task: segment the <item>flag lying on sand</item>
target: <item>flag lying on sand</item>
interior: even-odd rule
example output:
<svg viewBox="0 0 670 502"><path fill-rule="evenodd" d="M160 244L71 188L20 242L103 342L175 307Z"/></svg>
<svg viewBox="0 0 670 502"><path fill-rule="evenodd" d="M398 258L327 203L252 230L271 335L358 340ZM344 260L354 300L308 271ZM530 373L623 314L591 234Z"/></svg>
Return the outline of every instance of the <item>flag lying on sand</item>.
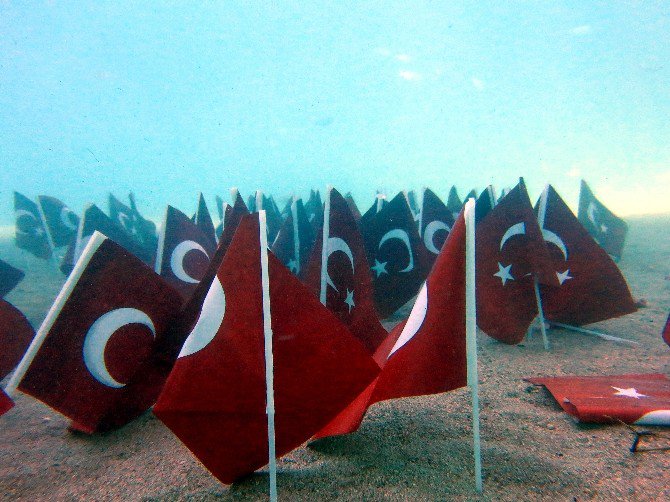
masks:
<svg viewBox="0 0 670 502"><path fill-rule="evenodd" d="M0 416L4 415L5 413L11 409L14 405L13 401L5 393L1 388L0 391Z"/></svg>
<svg viewBox="0 0 670 502"><path fill-rule="evenodd" d="M54 247L61 247L69 244L76 235L79 222L79 217L61 201L54 197L42 195L37 197L37 205L45 228L49 236Z"/></svg>
<svg viewBox="0 0 670 502"><path fill-rule="evenodd" d="M387 335L386 331L380 324L374 304L371 274L361 235L355 220L344 198L333 187L327 191L324 218L324 226L317 234L317 238L303 276L304 282L328 309L334 313L365 346L372 354Z"/></svg>
<svg viewBox="0 0 670 502"><path fill-rule="evenodd" d="M620 271L610 257L592 238L552 187L548 185L543 192L535 209L542 233L552 255L555 273L560 285L556 287L541 286L541 295L545 318L550 321L556 321L574 325L583 325L631 313L637 310L625 280Z"/></svg>
<svg viewBox="0 0 670 502"><path fill-rule="evenodd" d="M8 293L15 288L25 275L24 272L1 260L0 261L0 298L4 297Z"/></svg>
<svg viewBox="0 0 670 502"><path fill-rule="evenodd" d="M90 433L107 430L124 425L147 410L155 401L167 376L162 367L161 344L168 326L181 303L179 295L148 267L127 251L99 233L95 232L56 300L14 377L22 391L42 401L73 420L77 429Z"/></svg>
<svg viewBox="0 0 670 502"><path fill-rule="evenodd" d="M266 396L266 365L264 337L264 313L271 324L276 437L276 456L280 457L303 443L351 401L377 374L379 369L363 347L333 315L271 254L267 254L269 283L268 290L263 287L261 239L258 214L244 217L209 290L197 323L188 337L154 410L155 415L168 426L220 481L228 484L268 463L268 430ZM264 311L264 294L269 301L270 313Z"/></svg>
<svg viewBox="0 0 670 502"><path fill-rule="evenodd" d="M18 248L28 251L39 258L46 259L51 258L51 250L43 223L39 214L39 210L37 206L34 202L17 192L14 192L14 206L16 222L16 226L15 241Z"/></svg>
<svg viewBox="0 0 670 502"><path fill-rule="evenodd" d="M275 240L272 245L271 249L274 255L295 275L299 275L309 261L311 251L315 241L313 229L308 220L301 199L297 198L292 202L288 216L284 221Z"/></svg>
<svg viewBox="0 0 670 502"><path fill-rule="evenodd" d="M666 344L670 345L670 313L669 315L662 333L662 337Z"/></svg>
<svg viewBox="0 0 670 502"><path fill-rule="evenodd" d="M211 259L215 252L216 246L212 238L208 236L182 212L168 205L159 236L155 271L180 293L185 300L189 298L197 285L204 276Z"/></svg>
<svg viewBox="0 0 670 502"><path fill-rule="evenodd" d="M5 300L0 300L0 380L6 377L16 366L23 356L31 342L35 334L33 327L22 313L15 307Z"/></svg>
<svg viewBox="0 0 670 502"><path fill-rule="evenodd" d="M571 376L530 378L524 379L532 384L546 386L562 408L580 422L611 423L620 420L629 424L652 425L670 425L670 380L663 374L625 374L621 375L595 376Z"/></svg>
<svg viewBox="0 0 670 502"><path fill-rule="evenodd" d="M455 221L451 211L447 207L432 190L425 188L423 194L422 207L420 213L419 228L419 232L423 240L424 245L428 252L428 260L430 267L433 264Z"/></svg>
<svg viewBox="0 0 670 502"><path fill-rule="evenodd" d="M625 221L615 215L596 198L584 180L582 180L580 190L578 213L578 220L585 227L588 232L603 249L617 260L621 257L626 236L628 230L628 226Z"/></svg>

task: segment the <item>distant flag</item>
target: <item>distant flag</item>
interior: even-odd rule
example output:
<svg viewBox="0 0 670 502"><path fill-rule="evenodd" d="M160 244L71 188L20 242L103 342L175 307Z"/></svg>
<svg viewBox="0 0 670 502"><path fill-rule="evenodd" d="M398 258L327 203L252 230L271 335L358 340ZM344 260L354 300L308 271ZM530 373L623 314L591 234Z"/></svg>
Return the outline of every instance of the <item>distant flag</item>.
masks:
<svg viewBox="0 0 670 502"><path fill-rule="evenodd" d="M337 190L329 187L326 197L326 206L323 227L318 234L307 266L304 271L303 280L320 300L325 305L348 327L352 334L360 340L372 354L388 333L381 325L375 309L371 274L361 234L346 201Z"/></svg>
<svg viewBox="0 0 670 502"><path fill-rule="evenodd" d="M60 261L59 266L60 271L66 276L70 274L74 266L75 262L75 251L77 239L75 235L69 243L63 256Z"/></svg>
<svg viewBox="0 0 670 502"><path fill-rule="evenodd" d="M425 188L423 194L419 223L419 231L425 247L428 251L428 262L431 267L455 222L452 213L432 190Z"/></svg>
<svg viewBox="0 0 670 502"><path fill-rule="evenodd" d="M371 218L375 216L379 212L388 204L388 202L385 195L381 193L377 193L374 202L370 208L362 215L359 221L359 226L363 226L367 225Z"/></svg>
<svg viewBox="0 0 670 502"><path fill-rule="evenodd" d="M348 192L345 196L345 199L353 216L356 221L359 221L361 218L361 214L359 210L351 193L352 192Z"/></svg>
<svg viewBox="0 0 670 502"><path fill-rule="evenodd" d="M73 420L77 429L89 433L120 427L147 410L155 401L166 377L164 356L160 349L165 340L164 334L181 302L178 294L150 269L127 251L99 233L94 233L7 387L8 395L16 386Z"/></svg>
<svg viewBox="0 0 670 502"><path fill-rule="evenodd" d="M255 194L252 194L248 196L247 202L246 204L250 212L256 212L257 210L256 202L256 198Z"/></svg>
<svg viewBox="0 0 670 502"><path fill-rule="evenodd" d="M110 219L120 226L128 235L132 236L136 231L135 224L133 220L132 212L131 208L122 202L111 193L110 192L108 197L109 213Z"/></svg>
<svg viewBox="0 0 670 502"><path fill-rule="evenodd" d="M670 345L670 313L669 315L662 333L662 337L666 344Z"/></svg>
<svg viewBox="0 0 670 502"><path fill-rule="evenodd" d="M25 275L24 272L14 267L2 260L0 260L0 298L2 298L8 293L15 288Z"/></svg>
<svg viewBox="0 0 670 502"><path fill-rule="evenodd" d="M210 240L212 247L216 247L217 240L215 232L215 228L204 198L203 194L200 192L198 203L198 207L196 213L195 224L200 230L206 238Z"/></svg>
<svg viewBox="0 0 670 502"><path fill-rule="evenodd" d="M615 215L596 198L584 180L581 183L579 202L578 217L579 222L585 227L588 232L603 249L617 260L621 258L628 227L627 223L623 220Z"/></svg>
<svg viewBox="0 0 670 502"><path fill-rule="evenodd" d="M5 413L11 409L14 405L13 401L9 397L1 388L0 391L0 416L4 415Z"/></svg>
<svg viewBox="0 0 670 502"><path fill-rule="evenodd" d="M475 217L477 223L489 213L495 206L497 201L495 196L495 192L493 186L489 185L479 196L476 200L475 211Z"/></svg>
<svg viewBox="0 0 670 502"><path fill-rule="evenodd" d="M37 197L37 205L48 236L51 240L52 244L56 248L68 245L76 235L79 219L77 215L61 201L54 197L42 195Z"/></svg>
<svg viewBox="0 0 670 502"><path fill-rule="evenodd" d="M511 190L509 187L504 187L501 191L497 202L499 203Z"/></svg>
<svg viewBox="0 0 670 502"><path fill-rule="evenodd" d="M16 366L23 356L31 342L35 334L34 330L29 322L23 314L18 309L8 302L0 299L0 381L9 374Z"/></svg>
<svg viewBox="0 0 670 502"><path fill-rule="evenodd" d="M222 203L220 221L215 228L215 233L217 241L217 244L223 232L224 224L226 216L225 215L231 210L231 206L227 203Z"/></svg>
<svg viewBox="0 0 670 502"><path fill-rule="evenodd" d="M204 275L215 252L216 248L210 236L207 235L183 213L168 205L159 235L158 246L156 257L155 272L165 279L176 290L180 293L185 300L189 298Z"/></svg>
<svg viewBox="0 0 670 502"><path fill-rule="evenodd" d="M406 195L410 208L415 216L419 215L420 211L420 207L417 200L416 194L414 190L406 191Z"/></svg>
<svg viewBox="0 0 670 502"><path fill-rule="evenodd" d="M153 411L220 481L228 484L268 463L268 413L274 417L275 456L280 457L300 445L330 420L373 380L379 369L361 345L333 315L271 254L267 254L267 243L262 241L266 230L260 228L257 215L244 218L209 290L198 320L186 341L172 372ZM266 364L271 364L272 400L267 396ZM264 340L264 333L270 337L271 350ZM261 264L265 254L268 268Z"/></svg>
<svg viewBox="0 0 670 502"><path fill-rule="evenodd" d="M146 249L150 249L155 250L157 242L156 230L156 226L154 222L143 217L139 212L134 194L131 191L128 196L130 204L132 220L134 224L135 231L133 234L135 238L139 241L140 245Z"/></svg>
<svg viewBox="0 0 670 502"><path fill-rule="evenodd" d="M274 255L295 275L299 275L308 263L312 248L315 241L315 236L312 228L308 221L301 199L296 198L293 203L291 209L291 213L283 223L281 228L271 248Z"/></svg>
<svg viewBox="0 0 670 502"><path fill-rule="evenodd" d="M381 318L387 318L417 294L429 271L429 262L428 253L418 233L411 210L403 193L399 193L387 206L361 226L367 256L373 276L375 305Z"/></svg>
<svg viewBox="0 0 670 502"><path fill-rule="evenodd" d="M451 212L454 219L455 220L463 207L463 203L458 195L456 187L452 186L449 192L447 203L447 207Z"/></svg>
<svg viewBox="0 0 670 502"><path fill-rule="evenodd" d="M612 423L619 421L630 424L661 426L670 426L670 381L664 374L625 374L621 375L540 377L525 379L532 384L545 386L549 390L563 410L576 418L579 422Z"/></svg>
<svg viewBox="0 0 670 502"><path fill-rule="evenodd" d="M262 210L266 211L268 238L268 242L272 244L278 233L283 221L282 217L272 199L266 196L259 190L257 190L255 198L255 212Z"/></svg>
<svg viewBox="0 0 670 502"><path fill-rule="evenodd" d="M547 185L535 209L542 232L552 254L555 273L560 285L557 287L541 286L541 294L545 317L549 320L575 325L587 324L631 313L637 310L625 280L616 265L605 251L594 241L553 188Z"/></svg>
<svg viewBox="0 0 670 502"><path fill-rule="evenodd" d="M323 204L318 190L311 190L309 198L305 204L305 209L308 220L316 233L323 223Z"/></svg>
<svg viewBox="0 0 670 502"><path fill-rule="evenodd" d="M17 247L28 251L39 258L45 259L49 259L52 254L44 226L41 219L37 205L31 200L17 192L14 192L14 206L16 222L16 229L15 240Z"/></svg>

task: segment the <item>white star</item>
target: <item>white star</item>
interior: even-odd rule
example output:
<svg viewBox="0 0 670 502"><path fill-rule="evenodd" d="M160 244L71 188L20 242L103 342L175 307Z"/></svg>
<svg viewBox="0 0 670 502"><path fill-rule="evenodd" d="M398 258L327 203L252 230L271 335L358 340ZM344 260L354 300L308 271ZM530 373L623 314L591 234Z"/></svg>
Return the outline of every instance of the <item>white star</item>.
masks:
<svg viewBox="0 0 670 502"><path fill-rule="evenodd" d="M562 285L566 280L574 278L569 275L569 268L565 271L560 273L556 272L557 277L559 281L559 284Z"/></svg>
<svg viewBox="0 0 670 502"><path fill-rule="evenodd" d="M295 259L291 259L287 264L287 266L292 273L297 273L298 271L298 264L296 260Z"/></svg>
<svg viewBox="0 0 670 502"><path fill-rule="evenodd" d="M616 395L630 397L637 399L641 397L649 397L646 395L638 393L636 389L634 388L627 388L625 389L612 386L613 390L614 389L618 391L613 395Z"/></svg>
<svg viewBox="0 0 670 502"><path fill-rule="evenodd" d="M43 228L39 227L36 227L35 230L35 235L37 236L41 236L45 233L44 232Z"/></svg>
<svg viewBox="0 0 670 502"><path fill-rule="evenodd" d="M503 286L506 284L507 280L514 280L514 277L511 275L510 270L512 265L504 266L498 261L498 268L499 268L498 272L493 275L500 278Z"/></svg>
<svg viewBox="0 0 670 502"><path fill-rule="evenodd" d="M347 289L347 295L345 300L344 301L349 307L349 312L350 314L351 310L355 305L353 298L353 294L354 292Z"/></svg>
<svg viewBox="0 0 670 502"><path fill-rule="evenodd" d="M608 231L608 227L606 225L602 224L601 225L601 231L602 233L606 233Z"/></svg>
<svg viewBox="0 0 670 502"><path fill-rule="evenodd" d="M375 260L375 264L371 269L375 271L376 275L377 278L381 276L384 272L388 274L388 271L386 269L387 262L379 262L376 258Z"/></svg>

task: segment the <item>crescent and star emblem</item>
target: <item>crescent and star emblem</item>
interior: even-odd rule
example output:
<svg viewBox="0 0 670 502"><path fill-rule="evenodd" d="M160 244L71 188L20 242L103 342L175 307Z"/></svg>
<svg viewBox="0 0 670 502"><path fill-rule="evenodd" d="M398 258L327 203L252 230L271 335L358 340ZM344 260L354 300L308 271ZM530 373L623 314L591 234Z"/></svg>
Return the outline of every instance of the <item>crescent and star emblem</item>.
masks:
<svg viewBox="0 0 670 502"><path fill-rule="evenodd" d="M564 242L557 234L549 230L543 228L542 233L544 240L549 243L554 244L561 252L563 256L566 262L568 258L568 252ZM567 269L563 272L555 272L559 282L561 286L566 280L574 278L569 275L569 269Z"/></svg>
<svg viewBox="0 0 670 502"><path fill-rule="evenodd" d="M67 228L72 231L76 231L78 226L74 223L76 220L76 216L70 209L66 207L62 207L60 213L60 220L63 225Z"/></svg>
<svg viewBox="0 0 670 502"><path fill-rule="evenodd" d="M590 202L587 209L587 214L588 218L596 229L603 233L607 232L608 228L606 225L599 223L598 212L597 208L594 202Z"/></svg>
<svg viewBox="0 0 670 502"><path fill-rule="evenodd" d="M351 264L352 274L355 274L354 260L352 252L348 244L342 239L338 237L329 237L327 241L327 248L326 265L332 253L339 252L343 252L347 257ZM348 306L350 312L355 305L353 297L354 291L347 290L345 302ZM327 284L337 291L339 291L332 280L326 268L326 280Z"/></svg>
<svg viewBox="0 0 670 502"><path fill-rule="evenodd" d="M409 259L408 265L403 269L398 272L410 272L414 267L414 259L411 247L411 245L408 233L402 229L394 229L387 232L381 239L378 246L380 250L384 243L392 239L396 239L403 243L407 248ZM383 262L381 263L375 260L375 267L371 267L377 272L377 278L384 272L388 273L385 269L387 262ZM383 268L383 272L378 271L379 267Z"/></svg>
<svg viewBox="0 0 670 502"><path fill-rule="evenodd" d="M203 303L200 315L193 329L186 340L178 357L181 358L195 353L206 347L215 337L222 323L225 314L226 304L225 293L218 277L215 277Z"/></svg>
<svg viewBox="0 0 670 502"><path fill-rule="evenodd" d="M425 247L433 254L439 254L439 249L435 245L434 240L434 236L437 231L442 230L446 230L446 232L450 232L450 228L447 224L443 222L438 220L434 220L425 227L423 239Z"/></svg>
<svg viewBox="0 0 670 502"><path fill-rule="evenodd" d="M202 246L196 242L191 240L185 240L178 244L174 249L171 255L170 264L172 270L175 276L181 281L192 284L196 284L201 281L192 277L184 270L184 259L187 253L193 250L197 250L203 253L209 259L208 254Z"/></svg>
<svg viewBox="0 0 670 502"><path fill-rule="evenodd" d="M130 308L119 308L106 313L97 319L89 329L86 335L83 346L83 355L85 366L94 378L103 385L114 388L123 388L126 384L118 381L111 376L105 363L104 354L107 344L112 335L121 328L130 324L141 324L149 328L154 338L156 334L154 325L148 315L138 309Z"/></svg>
<svg viewBox="0 0 670 502"><path fill-rule="evenodd" d="M32 235L41 236L44 231L40 225L37 219L33 213L29 211L23 209L19 209L15 211L15 216L17 221L17 225L16 229L17 233L25 235ZM32 230L27 232L18 225L19 219L26 217L32 220L34 226Z"/></svg>
<svg viewBox="0 0 670 502"><path fill-rule="evenodd" d="M499 247L501 252L502 252L504 246L509 239L517 235L525 235L526 231L524 222L520 222L510 226L502 236ZM515 280L511 273L512 263L506 266L498 262L498 272L492 275L500 278L503 286L504 286L508 280Z"/></svg>
<svg viewBox="0 0 670 502"><path fill-rule="evenodd" d="M428 299L427 284L425 281L418 295L409 317L401 333L389 354L388 358L413 338L422 326L426 316L428 305Z"/></svg>

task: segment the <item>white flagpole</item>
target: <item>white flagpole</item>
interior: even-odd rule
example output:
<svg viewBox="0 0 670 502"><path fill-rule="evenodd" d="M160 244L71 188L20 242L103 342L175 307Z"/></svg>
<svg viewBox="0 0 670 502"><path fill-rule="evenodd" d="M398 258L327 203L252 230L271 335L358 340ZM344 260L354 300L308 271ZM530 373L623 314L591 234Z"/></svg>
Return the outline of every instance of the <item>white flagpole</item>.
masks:
<svg viewBox="0 0 670 502"><path fill-rule="evenodd" d="M328 185L326 192L322 239L322 258L321 263L320 302L324 305L326 305L327 294L327 282L328 250L329 229L330 217L330 203L332 186Z"/></svg>
<svg viewBox="0 0 670 502"><path fill-rule="evenodd" d="M553 321L549 321L549 324L565 329L574 331L579 333L593 335L601 338L605 340L619 343L635 345L641 345L639 342L632 340L620 338L612 335L608 335L597 331L575 326Z"/></svg>
<svg viewBox="0 0 670 502"><path fill-rule="evenodd" d="M60 271L58 260L56 253L56 249L54 243L49 227L47 223L46 216L43 210L41 202L39 196L36 201L36 205L44 228L48 243L50 247L52 253L51 260L56 270Z"/></svg>
<svg viewBox="0 0 670 502"><path fill-rule="evenodd" d="M259 227L261 266L262 297L265 357L266 397L266 407L268 430L268 445L270 489L270 501L275 502L277 498L277 485L275 441L275 420L273 374L274 370L273 361L273 351L272 347L273 337L271 322L271 312L269 282L269 273L267 247L266 213L263 209L258 212L259 218Z"/></svg>
<svg viewBox="0 0 670 502"><path fill-rule="evenodd" d="M13 397L20 382L23 378L28 369L61 311L64 305L95 252L107 237L96 231L92 236L82 254L55 300L47 315L5 388L5 393L11 397Z"/></svg>
<svg viewBox="0 0 670 502"><path fill-rule="evenodd" d="M291 210L293 225L294 256L296 263L296 274L300 273L300 244L299 227L297 206L297 202L298 198L294 195L293 200L291 206Z"/></svg>
<svg viewBox="0 0 670 502"><path fill-rule="evenodd" d="M539 289L539 285L536 277L534 277L534 291L535 293L541 332L545 350L549 350L550 346L546 330L543 310L540 292ZM546 185L541 195L538 210L538 223L540 228L544 233L544 226L546 214L548 191L548 185Z"/></svg>
<svg viewBox="0 0 670 502"><path fill-rule="evenodd" d="M476 272L475 261L475 201L471 198L466 202L465 209L466 237L466 336L467 382L471 390L472 404L473 438L475 478L476 491L480 494L483 490L479 410L478 383L477 348L476 331L476 303L475 276Z"/></svg>

